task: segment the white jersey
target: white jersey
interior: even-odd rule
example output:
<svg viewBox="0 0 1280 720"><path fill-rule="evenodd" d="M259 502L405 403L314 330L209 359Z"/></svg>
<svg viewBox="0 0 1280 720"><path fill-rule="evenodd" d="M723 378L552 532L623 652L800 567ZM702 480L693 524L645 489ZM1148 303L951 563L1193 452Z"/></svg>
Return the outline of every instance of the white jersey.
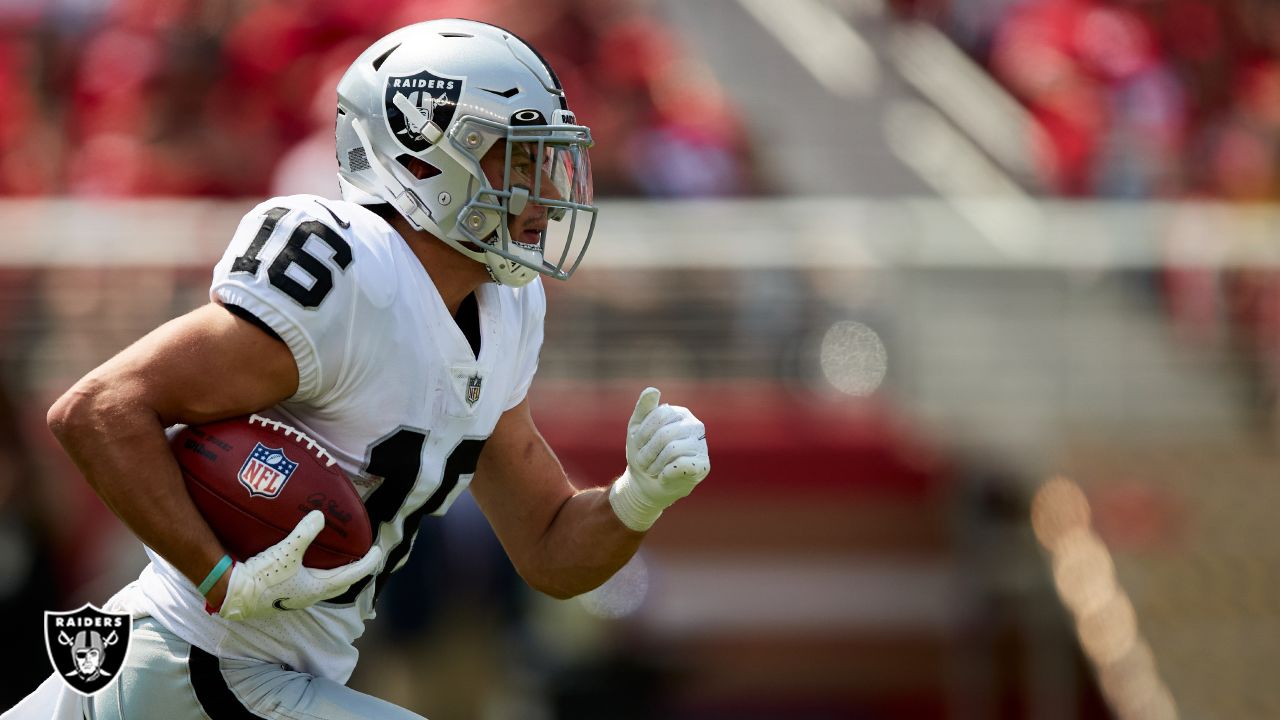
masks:
<svg viewBox="0 0 1280 720"><path fill-rule="evenodd" d="M358 658L352 642L362 634L364 621L372 617L375 592L406 558L419 521L426 514L442 515L469 483L481 449L502 413L521 402L534 375L543 335L545 296L540 280L518 290L490 283L476 291L481 339L478 359L408 244L382 219L362 206L305 195L270 199L246 215L213 275L211 298L248 311L272 328L292 350L300 374L296 395L264 414L294 425L324 445L351 476L365 502L384 560L379 572L335 600L253 621L228 621L204 611L204 601L190 581L154 552L140 579L117 598L119 605L150 614L179 637L216 656L276 662L345 684Z"/></svg>

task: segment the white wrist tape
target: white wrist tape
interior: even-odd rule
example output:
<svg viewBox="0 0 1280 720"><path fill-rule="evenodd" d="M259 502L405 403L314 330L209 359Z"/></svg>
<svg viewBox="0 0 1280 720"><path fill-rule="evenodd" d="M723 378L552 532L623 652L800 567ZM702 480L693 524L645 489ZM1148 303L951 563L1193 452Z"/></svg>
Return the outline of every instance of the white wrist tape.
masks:
<svg viewBox="0 0 1280 720"><path fill-rule="evenodd" d="M644 532L650 529L667 506L655 502L646 495L641 487L631 476L630 467L611 486L609 492L609 501L613 510L621 522L630 529L637 532Z"/></svg>

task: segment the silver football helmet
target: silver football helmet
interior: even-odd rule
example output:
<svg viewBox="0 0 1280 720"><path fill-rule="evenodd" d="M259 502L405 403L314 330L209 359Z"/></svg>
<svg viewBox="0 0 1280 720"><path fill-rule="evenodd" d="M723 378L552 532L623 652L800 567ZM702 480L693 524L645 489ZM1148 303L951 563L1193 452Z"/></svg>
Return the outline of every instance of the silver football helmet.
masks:
<svg viewBox="0 0 1280 720"><path fill-rule="evenodd" d="M389 203L417 229L427 231L469 257L485 264L495 281L519 288L539 273L564 280L574 272L589 244L596 218L588 151L592 143L590 128L576 123L555 73L536 51L511 33L489 24L449 18L401 27L373 44L358 57L339 82L336 134L340 184L344 199L363 204ZM546 207L548 220L513 238L508 228L507 215L520 215L530 202ZM500 183L490 182L480 162L501 141L505 164Z"/></svg>

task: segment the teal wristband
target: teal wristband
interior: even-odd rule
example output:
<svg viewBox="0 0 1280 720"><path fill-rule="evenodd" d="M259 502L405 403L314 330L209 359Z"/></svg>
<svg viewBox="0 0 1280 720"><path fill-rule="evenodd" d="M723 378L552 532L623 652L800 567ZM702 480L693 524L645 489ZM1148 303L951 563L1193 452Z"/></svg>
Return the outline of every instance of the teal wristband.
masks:
<svg viewBox="0 0 1280 720"><path fill-rule="evenodd" d="M208 592L213 588L225 573L233 564L232 558L228 555L224 555L221 559L209 573L200 585L198 589L202 596L207 596Z"/></svg>

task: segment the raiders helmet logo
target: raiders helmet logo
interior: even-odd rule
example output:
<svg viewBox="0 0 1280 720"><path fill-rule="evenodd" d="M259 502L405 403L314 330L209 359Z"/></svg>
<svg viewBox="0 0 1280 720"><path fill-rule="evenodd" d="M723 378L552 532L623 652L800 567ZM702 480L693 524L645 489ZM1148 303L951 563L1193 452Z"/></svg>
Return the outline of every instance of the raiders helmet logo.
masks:
<svg viewBox="0 0 1280 720"><path fill-rule="evenodd" d="M420 152L432 146L431 137L436 137L447 128L452 120L463 89L464 78L443 76L425 70L413 75L388 77L384 95L386 120L393 135L403 146L413 152Z"/></svg>
<svg viewBox="0 0 1280 720"><path fill-rule="evenodd" d="M83 695L93 695L106 688L116 677L127 657L131 638L132 620L129 613L108 613L89 603L76 610L67 612L45 612L45 638L47 652L55 671L72 690Z"/></svg>

